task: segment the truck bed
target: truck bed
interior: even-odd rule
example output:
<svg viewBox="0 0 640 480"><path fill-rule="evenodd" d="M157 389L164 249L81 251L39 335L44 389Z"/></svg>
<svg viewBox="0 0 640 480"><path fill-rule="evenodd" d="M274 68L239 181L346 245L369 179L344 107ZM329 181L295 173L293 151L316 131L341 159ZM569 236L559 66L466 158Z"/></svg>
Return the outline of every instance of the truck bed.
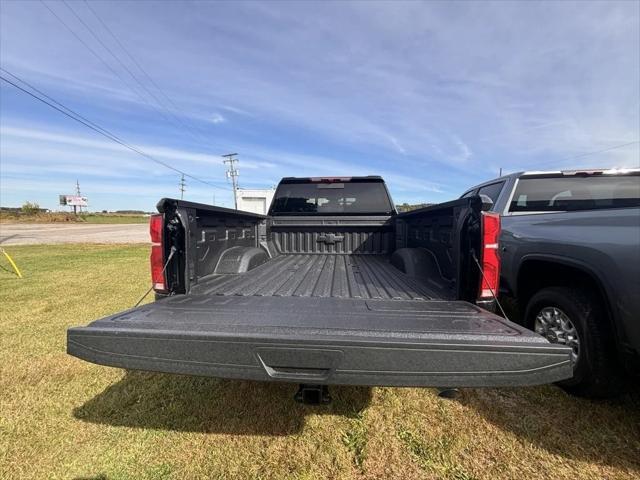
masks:
<svg viewBox="0 0 640 480"><path fill-rule="evenodd" d="M435 290L425 282L409 277L392 265L387 255L351 255L292 254L281 255L246 273L209 276L193 287L193 293L200 295L221 295L303 297L323 297L398 300L428 300L440 298Z"/></svg>
<svg viewBox="0 0 640 480"><path fill-rule="evenodd" d="M166 258L170 249L179 253L168 265L165 279L172 294L151 303L68 330L67 351L72 355L99 364L123 368L229 378L319 384L418 386L475 386L536 385L568 378L572 373L569 347L558 345L466 301L477 294L479 276L462 252L474 247L471 223L480 209L479 200L465 199L396 216L303 216L267 218L254 214L168 199L158 205L163 217L163 241L152 246Z"/></svg>

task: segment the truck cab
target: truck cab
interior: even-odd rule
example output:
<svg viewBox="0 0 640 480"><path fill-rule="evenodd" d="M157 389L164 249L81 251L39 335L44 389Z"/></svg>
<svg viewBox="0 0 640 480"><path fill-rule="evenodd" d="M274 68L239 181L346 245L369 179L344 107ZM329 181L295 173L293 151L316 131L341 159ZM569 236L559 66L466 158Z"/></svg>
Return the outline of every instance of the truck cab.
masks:
<svg viewBox="0 0 640 480"><path fill-rule="evenodd" d="M583 169L581 170L520 172L491 180L467 190L461 198L481 196L490 204L489 210L501 215L500 254L501 258L500 297L516 306L514 320L544 336L550 341L571 346L574 365L574 375L560 384L571 393L593 397L608 396L621 390L623 373L636 374L640 369L640 270L640 169Z"/></svg>

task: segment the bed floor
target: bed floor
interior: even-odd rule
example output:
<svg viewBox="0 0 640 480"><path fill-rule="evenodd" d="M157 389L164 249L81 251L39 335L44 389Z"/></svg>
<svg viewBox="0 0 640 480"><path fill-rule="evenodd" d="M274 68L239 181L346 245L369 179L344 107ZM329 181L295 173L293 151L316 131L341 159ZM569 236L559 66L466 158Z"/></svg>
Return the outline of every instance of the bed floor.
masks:
<svg viewBox="0 0 640 480"><path fill-rule="evenodd" d="M339 255L317 254L313 255L295 254L293 255L281 255L248 272L240 274L214 275L203 279L191 289L193 294L210 295L322 297L413 300L424 300L437 299L438 295L424 283L408 276L393 266L386 255Z"/></svg>

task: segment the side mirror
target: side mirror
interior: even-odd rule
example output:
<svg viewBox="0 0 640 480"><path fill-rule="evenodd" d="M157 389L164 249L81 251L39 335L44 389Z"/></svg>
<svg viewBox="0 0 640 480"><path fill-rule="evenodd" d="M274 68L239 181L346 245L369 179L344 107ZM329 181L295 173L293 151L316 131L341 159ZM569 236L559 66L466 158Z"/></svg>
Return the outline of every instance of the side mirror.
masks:
<svg viewBox="0 0 640 480"><path fill-rule="evenodd" d="M488 196L484 194L480 194L479 196L481 200L482 204L481 210L484 211L490 211L494 204L493 200Z"/></svg>

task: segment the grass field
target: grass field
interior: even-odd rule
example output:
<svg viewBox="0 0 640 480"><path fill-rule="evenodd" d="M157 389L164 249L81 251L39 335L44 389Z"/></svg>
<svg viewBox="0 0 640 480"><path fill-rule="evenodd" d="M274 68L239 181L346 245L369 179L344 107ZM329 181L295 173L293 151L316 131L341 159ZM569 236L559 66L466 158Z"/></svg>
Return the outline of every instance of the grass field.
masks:
<svg viewBox="0 0 640 480"><path fill-rule="evenodd" d="M70 213L52 212L54 213L39 213L31 215L18 215L8 212L0 212L0 223L80 223L103 224L129 224L148 223L150 218L143 215L127 214L108 214L94 213L74 215Z"/></svg>
<svg viewBox="0 0 640 480"><path fill-rule="evenodd" d="M84 222L95 224L131 224L148 223L150 218L142 215L128 215L106 214L87 214L81 216Z"/></svg>
<svg viewBox="0 0 640 480"><path fill-rule="evenodd" d="M363 388L332 388L334 403L321 407L302 406L291 401L295 386L131 372L90 364L65 355L65 329L132 306L148 286L147 248L142 246L16 246L8 249L26 277L21 280L0 269L0 479L176 479L193 478L318 479L449 478L453 479L538 478L561 479L592 478L627 478L640 476L640 407L637 393L607 403L571 398L554 386L517 389L467 389L455 400L439 399L433 389Z"/></svg>

